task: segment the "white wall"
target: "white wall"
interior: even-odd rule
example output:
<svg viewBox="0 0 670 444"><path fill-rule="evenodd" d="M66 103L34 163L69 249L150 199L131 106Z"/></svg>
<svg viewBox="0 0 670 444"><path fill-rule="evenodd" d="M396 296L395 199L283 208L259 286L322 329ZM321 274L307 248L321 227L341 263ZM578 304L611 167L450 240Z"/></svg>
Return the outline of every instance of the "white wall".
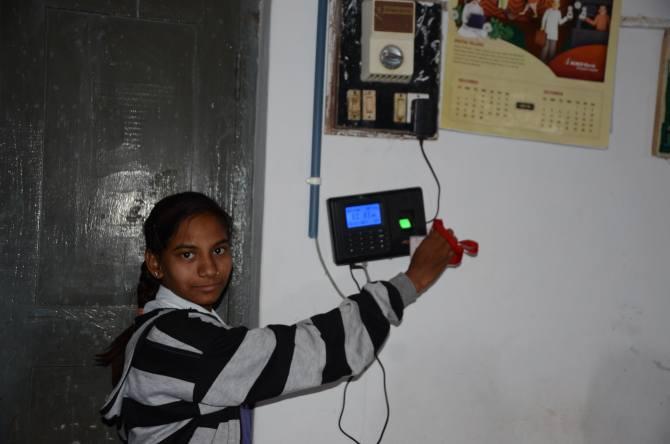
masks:
<svg viewBox="0 0 670 444"><path fill-rule="evenodd" d="M617 62L613 131L609 149L602 151L441 131L439 140L425 145L444 186L440 213L459 235L480 241L480 257L465 260L461 268L448 270L437 285L406 311L404 325L394 330L380 357L387 367L392 414L384 443L517 444L645 444L670 442L670 162L650 157L650 149L661 31L622 28ZM261 323L295 322L340 303L318 263L313 241L307 237L308 186L304 182L309 174L316 1L285 1L272 4L261 297ZM423 187L427 214L434 212L435 186L415 142L328 136L324 138L321 198L417 185ZM336 429L343 385L336 388L260 407L256 412L256 443L349 443ZM365 443L375 443L384 418L381 373L375 365L350 390L345 417L346 428ZM346 268L332 265L326 211L321 205L320 243L338 283L349 292L354 288ZM623 14L670 17L668 0L626 0ZM406 268L408 259L370 263L372 278L385 279Z"/></svg>

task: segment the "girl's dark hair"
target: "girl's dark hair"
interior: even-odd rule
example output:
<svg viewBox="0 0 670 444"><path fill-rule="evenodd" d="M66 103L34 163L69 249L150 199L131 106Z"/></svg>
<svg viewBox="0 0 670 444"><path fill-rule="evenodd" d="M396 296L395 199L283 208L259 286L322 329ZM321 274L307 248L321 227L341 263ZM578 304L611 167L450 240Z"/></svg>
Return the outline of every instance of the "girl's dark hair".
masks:
<svg viewBox="0 0 670 444"><path fill-rule="evenodd" d="M167 196L155 204L143 226L146 250L160 256L178 229L181 223L197 215L210 214L218 218L230 238L231 234L232 222L230 216L212 199L201 193L190 191ZM135 330L136 326L132 325L114 339L104 352L96 355L96 361L98 365L106 366L111 365L113 385L117 382L121 375L126 345ZM145 263L143 261L136 291L138 308L143 308L146 303L154 299L160 285L160 280L156 279L149 271Z"/></svg>

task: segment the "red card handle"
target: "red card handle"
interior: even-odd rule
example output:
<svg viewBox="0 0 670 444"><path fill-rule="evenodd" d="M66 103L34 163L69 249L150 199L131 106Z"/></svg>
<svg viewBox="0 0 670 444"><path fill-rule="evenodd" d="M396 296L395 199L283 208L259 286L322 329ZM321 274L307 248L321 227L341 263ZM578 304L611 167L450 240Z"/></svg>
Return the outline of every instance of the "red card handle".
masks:
<svg viewBox="0 0 670 444"><path fill-rule="evenodd" d="M443 221L440 219L436 218L433 223L433 229L442 235L447 241L455 254L451 260L449 265L460 265L464 253L473 256L477 255L479 250L479 246L477 242L472 240L468 240L458 241L454 234L445 227Z"/></svg>

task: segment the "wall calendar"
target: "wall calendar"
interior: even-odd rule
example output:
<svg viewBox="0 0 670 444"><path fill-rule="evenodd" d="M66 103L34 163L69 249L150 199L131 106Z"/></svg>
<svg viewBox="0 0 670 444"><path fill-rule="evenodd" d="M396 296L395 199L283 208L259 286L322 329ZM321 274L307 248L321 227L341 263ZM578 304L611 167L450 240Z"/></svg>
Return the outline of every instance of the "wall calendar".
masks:
<svg viewBox="0 0 670 444"><path fill-rule="evenodd" d="M450 4L441 116L441 128L507 137L601 148L607 147L609 140L616 39L618 35L620 0L527 0L460 0Z"/></svg>

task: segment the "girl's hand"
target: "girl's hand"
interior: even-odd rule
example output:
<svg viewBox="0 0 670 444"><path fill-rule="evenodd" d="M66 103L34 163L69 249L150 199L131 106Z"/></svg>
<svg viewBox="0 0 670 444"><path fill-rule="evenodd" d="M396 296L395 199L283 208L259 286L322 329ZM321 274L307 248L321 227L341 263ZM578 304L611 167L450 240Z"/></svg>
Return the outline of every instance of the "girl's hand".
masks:
<svg viewBox="0 0 670 444"><path fill-rule="evenodd" d="M456 254L450 246L447 240L439 233L433 229L417 248L413 255L408 269L405 273L412 282L419 293L423 292L435 282L447 267L452 259Z"/></svg>

